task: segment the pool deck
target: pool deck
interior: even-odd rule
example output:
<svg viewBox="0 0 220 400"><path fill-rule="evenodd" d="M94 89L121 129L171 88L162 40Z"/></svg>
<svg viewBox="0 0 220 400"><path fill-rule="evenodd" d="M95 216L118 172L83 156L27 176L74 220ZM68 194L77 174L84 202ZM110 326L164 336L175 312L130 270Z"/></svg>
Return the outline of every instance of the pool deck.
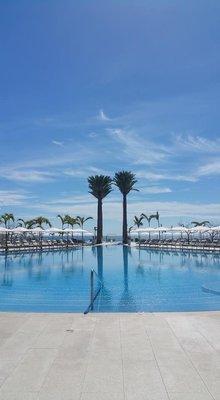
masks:
<svg viewBox="0 0 220 400"><path fill-rule="evenodd" d="M0 313L0 400L194 400L220 400L220 312L198 312L196 313L148 313L136 314L132 313L90 314L46 314Z"/></svg>

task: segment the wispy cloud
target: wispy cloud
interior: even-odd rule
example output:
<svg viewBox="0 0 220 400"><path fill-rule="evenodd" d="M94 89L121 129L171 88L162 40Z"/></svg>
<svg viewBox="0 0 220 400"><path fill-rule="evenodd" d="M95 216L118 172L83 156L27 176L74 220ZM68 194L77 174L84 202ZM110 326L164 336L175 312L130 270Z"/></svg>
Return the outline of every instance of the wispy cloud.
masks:
<svg viewBox="0 0 220 400"><path fill-rule="evenodd" d="M104 112L102 109L100 109L98 114L97 118L99 121L103 121L106 122L111 120Z"/></svg>
<svg viewBox="0 0 220 400"><path fill-rule="evenodd" d="M62 147L64 146L64 143L56 140L52 140L52 143L55 145Z"/></svg>
<svg viewBox="0 0 220 400"><path fill-rule="evenodd" d="M192 218L207 218L219 220L220 210L220 203L189 203L172 201L166 202L157 201L151 202L141 201L129 202L128 207L128 217L131 221L134 215L144 212L153 213L158 209L162 218L171 217L179 218L183 217ZM59 213L63 213L68 212L74 215L90 215L96 218L96 201L88 198L88 202L87 200L74 203L69 204L59 202L46 204L44 203L34 205L35 210L40 210L48 214L53 215ZM112 221L112 217L114 214L114 220L121 223L121 200L110 201L104 201L103 209L107 226Z"/></svg>
<svg viewBox="0 0 220 400"><path fill-rule="evenodd" d="M166 193L170 193L173 191L168 187L151 186L147 187L145 187L140 189L140 193L143 194L159 194Z"/></svg>
<svg viewBox="0 0 220 400"><path fill-rule="evenodd" d="M25 170L21 170L10 168L6 169L1 169L0 172L0 177L5 179L14 181L31 183L32 182L38 183L39 182L43 183L44 182L53 181L55 178L54 174L49 172L42 171L36 170L28 170L30 169Z"/></svg>
<svg viewBox="0 0 220 400"><path fill-rule="evenodd" d="M26 204L27 201L30 201L31 197L32 198L34 197L25 192L8 190L1 190L0 193L0 208L6 206L18 206Z"/></svg>
<svg viewBox="0 0 220 400"><path fill-rule="evenodd" d="M94 138L98 136L99 135L95 132L92 132L87 135L91 138Z"/></svg>
<svg viewBox="0 0 220 400"><path fill-rule="evenodd" d="M196 182L198 179L198 177L192 174L186 175L177 174L165 173L167 172L161 173L147 172L143 170L136 171L137 178L140 178L148 180L153 182L154 181L162 181L164 180L177 181Z"/></svg>
<svg viewBox="0 0 220 400"><path fill-rule="evenodd" d="M202 136L189 134L187 135L180 134L182 135L173 135L174 141L175 146L180 147L178 148L183 149L186 151L192 152L211 153L219 153L220 151L220 139L211 140L204 137Z"/></svg>
<svg viewBox="0 0 220 400"><path fill-rule="evenodd" d="M133 132L121 129L108 129L108 131L116 141L122 145L122 152L135 164L141 164L150 165L158 163L165 160L167 158L169 151L163 146L157 143L150 141L145 138L139 136Z"/></svg>
<svg viewBox="0 0 220 400"><path fill-rule="evenodd" d="M98 168L91 166L87 166L89 167L73 168L66 169L62 172L66 175L71 177L80 178L86 178L90 175L97 174L106 174L106 172L99 168Z"/></svg>
<svg viewBox="0 0 220 400"><path fill-rule="evenodd" d="M199 167L196 173L199 177L205 176L216 175L220 175L220 160L214 160Z"/></svg>

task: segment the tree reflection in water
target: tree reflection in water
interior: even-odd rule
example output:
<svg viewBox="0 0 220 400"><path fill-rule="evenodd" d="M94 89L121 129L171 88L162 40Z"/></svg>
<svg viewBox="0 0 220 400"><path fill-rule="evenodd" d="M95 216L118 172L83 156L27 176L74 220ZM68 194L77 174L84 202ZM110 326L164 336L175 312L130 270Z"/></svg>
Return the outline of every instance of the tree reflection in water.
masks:
<svg viewBox="0 0 220 400"><path fill-rule="evenodd" d="M8 254L6 253L4 257L4 267L2 275L1 284L1 286L4 286L11 287L13 283L13 278L12 271L10 266L10 262L8 258Z"/></svg>
<svg viewBox="0 0 220 400"><path fill-rule="evenodd" d="M118 307L118 311L127 311L129 304L129 310L130 312L135 311L137 311L137 305L136 305L134 297L131 290L129 288L129 284L128 265L128 257L129 251L127 246L123 246L122 248L123 254L123 262L124 282L124 288Z"/></svg>

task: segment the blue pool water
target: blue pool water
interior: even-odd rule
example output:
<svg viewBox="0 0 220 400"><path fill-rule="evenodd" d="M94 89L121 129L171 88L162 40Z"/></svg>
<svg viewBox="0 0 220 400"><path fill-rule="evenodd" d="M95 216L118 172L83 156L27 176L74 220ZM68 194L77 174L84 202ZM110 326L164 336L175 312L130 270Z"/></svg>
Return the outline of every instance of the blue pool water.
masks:
<svg viewBox="0 0 220 400"><path fill-rule="evenodd" d="M70 312L82 312L88 307L90 299L90 270L94 267L103 283L103 288L94 305L94 311L108 312L147 311L184 311L207 310L220 310L220 296L216 288L220 288L220 254L187 252L172 252L156 250L129 248L121 246L110 246L108 247L91 247L61 251L1 255L0 260L0 311ZM206 289L215 287L215 291Z"/></svg>

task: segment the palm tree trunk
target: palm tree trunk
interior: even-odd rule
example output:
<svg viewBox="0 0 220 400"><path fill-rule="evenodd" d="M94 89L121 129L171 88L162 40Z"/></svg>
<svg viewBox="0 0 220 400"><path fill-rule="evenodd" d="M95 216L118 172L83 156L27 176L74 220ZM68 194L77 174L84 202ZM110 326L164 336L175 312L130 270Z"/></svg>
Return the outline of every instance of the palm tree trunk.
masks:
<svg viewBox="0 0 220 400"><path fill-rule="evenodd" d="M128 242L127 225L127 196L125 195L123 195L123 244L127 244Z"/></svg>
<svg viewBox="0 0 220 400"><path fill-rule="evenodd" d="M8 251L8 234L6 231L5 236L5 251Z"/></svg>
<svg viewBox="0 0 220 400"><path fill-rule="evenodd" d="M81 226L82 232L81 238L82 240L82 245L84 241L83 227L84 225L82 222Z"/></svg>
<svg viewBox="0 0 220 400"><path fill-rule="evenodd" d="M97 244L101 244L102 243L103 231L103 223L102 206L102 199L98 199L97 217Z"/></svg>

